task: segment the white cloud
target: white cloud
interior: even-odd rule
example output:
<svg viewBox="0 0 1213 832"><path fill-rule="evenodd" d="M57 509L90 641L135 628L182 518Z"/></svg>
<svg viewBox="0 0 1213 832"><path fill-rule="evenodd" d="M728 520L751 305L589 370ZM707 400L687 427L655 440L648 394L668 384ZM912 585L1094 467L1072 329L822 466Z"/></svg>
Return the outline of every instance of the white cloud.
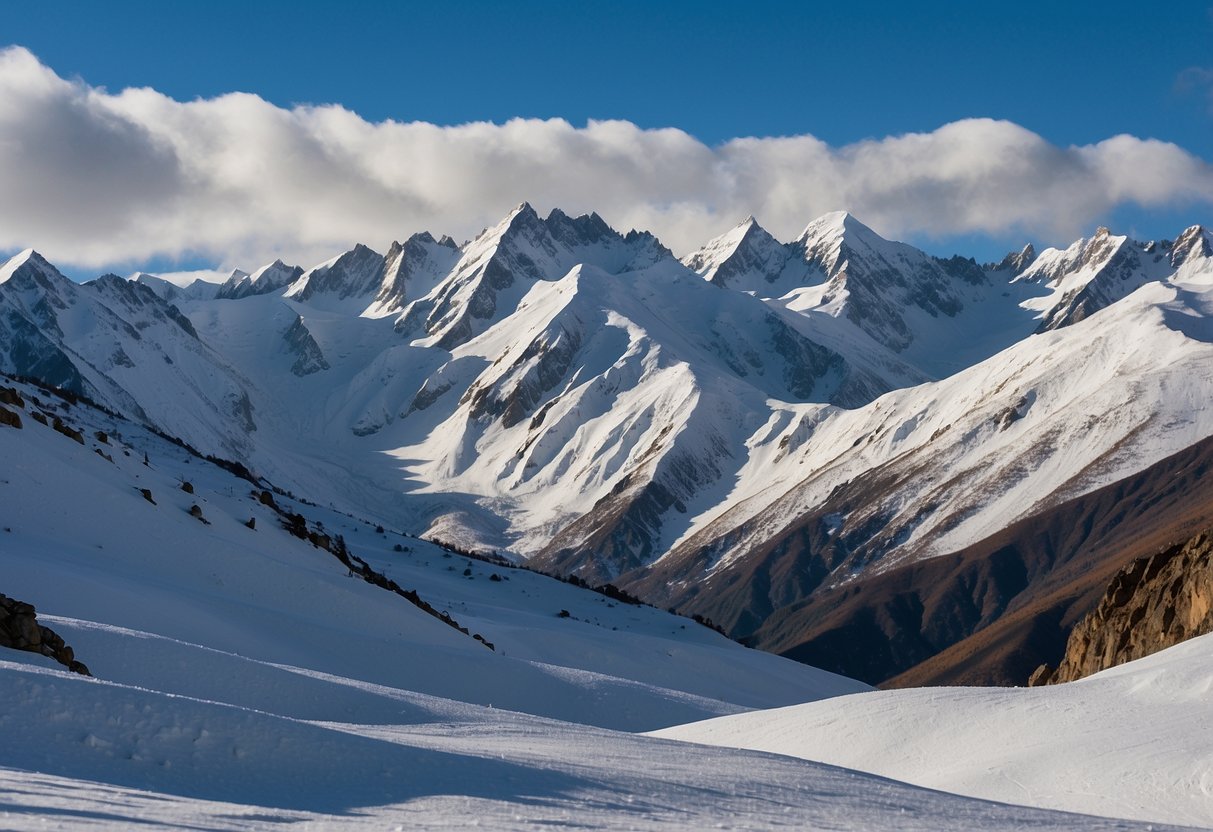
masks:
<svg viewBox="0 0 1213 832"><path fill-rule="evenodd" d="M935 130L832 147L811 136L735 140L710 148L678 129L645 130L625 121L601 121L577 128L560 119L439 126L427 123L369 122L338 106L280 108L247 93L181 103L148 88L115 93L60 78L25 49L0 50L0 250L36 246L55 261L93 267L187 254L249 269L279 256L308 266L359 240L380 248L419 229L469 238L522 200L571 212L596 210L617 228L648 228L681 254L753 212L775 235L791 239L812 217L846 208L887 236L1018 233L1067 240L1119 205L1170 207L1213 204L1213 165L1172 144L1123 136L1081 147L1058 147L1016 124L980 118L952 123Z"/></svg>

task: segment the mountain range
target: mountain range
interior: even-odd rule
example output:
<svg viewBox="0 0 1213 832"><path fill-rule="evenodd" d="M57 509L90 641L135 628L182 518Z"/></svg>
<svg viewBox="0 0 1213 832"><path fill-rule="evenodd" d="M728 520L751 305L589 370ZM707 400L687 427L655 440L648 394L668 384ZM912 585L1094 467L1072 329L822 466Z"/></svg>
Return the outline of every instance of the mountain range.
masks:
<svg viewBox="0 0 1213 832"><path fill-rule="evenodd" d="M650 602L707 618L746 643L872 682L930 680L1022 683L1038 664L1059 659L1070 624L1095 604L1111 574L1132 559L1208 520L1198 474L1213 428L1213 234L1196 225L1165 241L1139 242L1103 229L1063 250L1026 247L996 263L939 258L882 237L846 212L816 218L792 242L779 242L751 218L680 260L647 232L618 233L596 215L539 214L525 203L466 244L420 232L380 253L361 244L311 269L275 262L216 284L174 285L149 274L74 283L33 250L0 265L0 371L62 388L330 508L458 547L625 590Z"/></svg>

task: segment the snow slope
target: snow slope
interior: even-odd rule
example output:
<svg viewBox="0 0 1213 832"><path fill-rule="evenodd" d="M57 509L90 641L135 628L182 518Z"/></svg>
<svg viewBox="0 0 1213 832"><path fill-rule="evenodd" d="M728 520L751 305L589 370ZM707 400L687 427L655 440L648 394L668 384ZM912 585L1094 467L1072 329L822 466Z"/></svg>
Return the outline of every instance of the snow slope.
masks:
<svg viewBox="0 0 1213 832"><path fill-rule="evenodd" d="M999 801L1155 822L1213 827L1213 720L1208 705L1213 683L1213 636L1203 636L1154 655L1072 683L1044 688L926 688L875 692L764 712L756 712L658 731L657 735L696 743L761 750L853 768L936 789Z"/></svg>

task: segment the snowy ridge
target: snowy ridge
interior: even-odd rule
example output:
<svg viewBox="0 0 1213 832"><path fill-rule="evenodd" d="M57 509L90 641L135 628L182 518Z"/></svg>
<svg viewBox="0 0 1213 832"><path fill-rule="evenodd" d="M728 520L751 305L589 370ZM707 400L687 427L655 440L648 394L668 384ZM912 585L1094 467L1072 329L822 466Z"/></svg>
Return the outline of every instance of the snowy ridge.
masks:
<svg viewBox="0 0 1213 832"><path fill-rule="evenodd" d="M250 274L235 270L229 279L219 287L215 297L219 299L236 299L275 291L296 282L303 274L303 268L287 266L279 259L258 269Z"/></svg>

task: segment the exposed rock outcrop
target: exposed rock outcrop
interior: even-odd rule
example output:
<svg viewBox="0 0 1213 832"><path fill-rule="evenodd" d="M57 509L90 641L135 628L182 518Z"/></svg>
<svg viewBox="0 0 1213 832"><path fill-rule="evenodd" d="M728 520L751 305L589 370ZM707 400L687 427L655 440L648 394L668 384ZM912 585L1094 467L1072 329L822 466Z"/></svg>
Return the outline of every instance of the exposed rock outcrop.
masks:
<svg viewBox="0 0 1213 832"><path fill-rule="evenodd" d="M1103 598L1094 610L1076 624L1070 635L1064 657L1055 670L1044 664L1030 678L1029 685L1052 684L1076 680L1105 669L1146 656L1190 638L1213 631L1213 530L1207 530L1183 543L1165 549L1152 556L1134 559L1113 578Z"/></svg>
<svg viewBox="0 0 1213 832"><path fill-rule="evenodd" d="M71 671L85 675L91 675L87 667L75 659L74 652L53 630L37 623L35 606L0 594L0 646L39 654L53 658Z"/></svg>

